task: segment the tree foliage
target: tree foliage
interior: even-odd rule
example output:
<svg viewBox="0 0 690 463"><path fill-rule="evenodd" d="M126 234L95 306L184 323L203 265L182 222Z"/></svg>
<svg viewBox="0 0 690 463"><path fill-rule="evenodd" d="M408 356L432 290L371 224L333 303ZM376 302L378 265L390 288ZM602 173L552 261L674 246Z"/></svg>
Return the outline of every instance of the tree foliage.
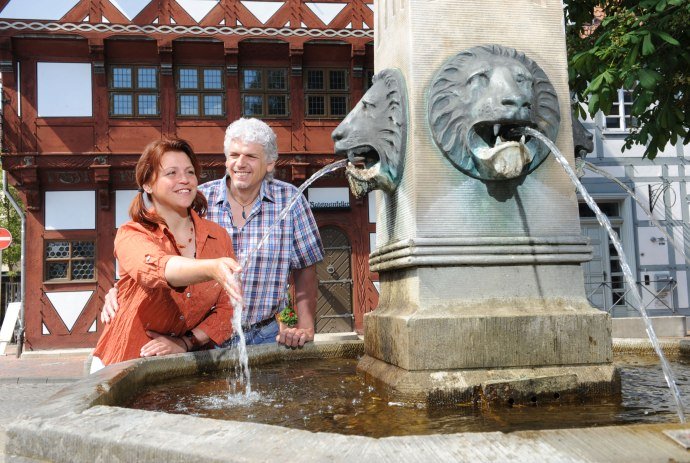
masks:
<svg viewBox="0 0 690 463"><path fill-rule="evenodd" d="M9 248L2 250L2 263L8 266L11 275L15 275L20 271L19 266L21 255L21 220L19 216L8 200L4 195L0 195L0 227L8 229L12 235L13 239L12 243ZM13 197L19 201L19 196L16 190L9 184L9 190ZM2 187L2 179L0 176L0 191ZM23 207L21 203L18 204Z"/></svg>
<svg viewBox="0 0 690 463"><path fill-rule="evenodd" d="M674 144L681 140L685 144L690 142L690 19L690 0L643 0L639 1L611 0L602 4L598 1L588 0L575 1L567 0L566 12L570 86L576 100L585 104L576 106L581 112L585 110L593 117L599 110L608 115L621 87L632 91L633 101L630 114L638 122L626 138L624 149L636 144L647 146L643 156L653 159L669 142ZM601 22L593 19L593 11L598 5L603 11Z"/></svg>

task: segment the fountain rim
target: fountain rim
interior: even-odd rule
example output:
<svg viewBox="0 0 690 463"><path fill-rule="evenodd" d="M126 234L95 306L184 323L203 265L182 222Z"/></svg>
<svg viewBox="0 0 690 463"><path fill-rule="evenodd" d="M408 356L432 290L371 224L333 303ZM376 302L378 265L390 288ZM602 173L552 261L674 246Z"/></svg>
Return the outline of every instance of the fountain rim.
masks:
<svg viewBox="0 0 690 463"><path fill-rule="evenodd" d="M654 438L669 449L664 457L687 458L687 451L666 436L662 431L690 428L679 423L643 424L597 427L596 436L590 435L591 428L531 431L442 434L376 438L299 430L264 424L229 421L122 408L111 404L122 402L123 388L155 382L162 377L180 376L234 366L238 350L219 349L130 361L108 367L59 391L31 416L25 416L8 427L6 449L7 454L56 461L92 461L110 456L135 455L138 461L188 461L191 457L214 461L267 461L286 451L304 453L308 460L351 461L353 457L363 461L392 461L404 451L406 456L442 461L455 460L479 461L505 457L504 448L512 448L517 460L539 459L573 461L573 455L582 455L580 461L593 461L611 452L609 435L623 444L616 451L638 458L651 453L652 445L636 446L626 441L632 437L641 442ZM345 356L363 352L363 341L350 341L311 343L300 349L290 349L274 344L248 348L251 365L270 361ZM690 341L677 339L665 342L665 349L685 355L690 354ZM615 352L637 352L646 349L644 339L637 343L623 343ZM586 448L576 446L583 438L588 444ZM570 438L573 447L566 445Z"/></svg>

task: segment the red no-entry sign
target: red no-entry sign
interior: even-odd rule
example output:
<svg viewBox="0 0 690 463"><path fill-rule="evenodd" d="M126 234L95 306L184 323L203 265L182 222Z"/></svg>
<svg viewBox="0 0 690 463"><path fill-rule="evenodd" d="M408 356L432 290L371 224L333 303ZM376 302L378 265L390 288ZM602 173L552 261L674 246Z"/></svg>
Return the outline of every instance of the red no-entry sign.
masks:
<svg viewBox="0 0 690 463"><path fill-rule="evenodd" d="M9 247L12 242L12 236L10 232L10 231L5 228L0 228L0 250L3 250Z"/></svg>

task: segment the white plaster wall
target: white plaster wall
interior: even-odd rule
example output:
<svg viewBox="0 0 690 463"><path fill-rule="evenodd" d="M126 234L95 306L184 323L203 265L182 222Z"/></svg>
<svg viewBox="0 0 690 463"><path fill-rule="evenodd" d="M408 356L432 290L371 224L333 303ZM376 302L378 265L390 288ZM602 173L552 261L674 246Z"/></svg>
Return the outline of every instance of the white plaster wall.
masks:
<svg viewBox="0 0 690 463"><path fill-rule="evenodd" d="M0 18L32 19L39 20L58 20L63 17L66 13L78 3L78 0L10 0L7 5L0 14Z"/></svg>
<svg viewBox="0 0 690 463"><path fill-rule="evenodd" d="M681 196L680 184L676 182L671 183L669 192L670 196L670 200L671 204L669 204L671 213L671 218L675 220L683 220L682 212L684 200Z"/></svg>
<svg viewBox="0 0 690 463"><path fill-rule="evenodd" d="M370 247L370 252L373 252L376 248L376 233L369 233Z"/></svg>
<svg viewBox="0 0 690 463"><path fill-rule="evenodd" d="M377 219L377 214L376 210L377 206L376 199L376 193L371 191L368 195L368 217L370 223L376 223Z"/></svg>
<svg viewBox="0 0 690 463"><path fill-rule="evenodd" d="M662 173L662 166L658 165L659 166L632 166L633 174L634 177L661 177Z"/></svg>
<svg viewBox="0 0 690 463"><path fill-rule="evenodd" d="M624 145L624 141L621 139L616 139L606 138L603 144L603 157L622 157L630 155L626 153L625 156L621 151L621 149Z"/></svg>
<svg viewBox="0 0 690 463"><path fill-rule="evenodd" d="M622 166L595 166L602 170L617 178L621 178L625 177L625 168ZM607 178L588 169L585 169L585 174L584 178L588 179L592 179L596 178L601 179Z"/></svg>
<svg viewBox="0 0 690 463"><path fill-rule="evenodd" d="M639 261L641 266L656 265L669 265L668 254L668 244L660 245L661 240L659 239L664 237L656 227L638 227L639 255ZM657 240L654 242L652 241L652 237Z"/></svg>
<svg viewBox="0 0 690 463"><path fill-rule="evenodd" d="M95 229L96 205L96 200L95 191L91 190L87 191L45 191L45 230L51 230Z"/></svg>
<svg viewBox="0 0 690 463"><path fill-rule="evenodd" d="M45 292L46 295L69 331L71 331L76 321L95 291L63 291L61 292Z"/></svg>
<svg viewBox="0 0 690 463"><path fill-rule="evenodd" d="M635 183L634 186L635 196L644 204L646 208L649 208L649 188L648 190L649 183ZM664 203L663 199L660 199L656 204L652 213L653 217L658 220L665 220ZM635 202L636 214L638 220L649 220L648 214Z"/></svg>
<svg viewBox="0 0 690 463"><path fill-rule="evenodd" d="M124 223L130 220L129 213L128 213L130 205L133 199L137 195L137 190L116 190L115 195L115 227L118 228Z"/></svg>
<svg viewBox="0 0 690 463"><path fill-rule="evenodd" d="M687 271L678 271L677 273L678 287L677 285L678 303L678 307L683 308L687 307L690 303L688 297L687 275Z"/></svg>
<svg viewBox="0 0 690 463"><path fill-rule="evenodd" d="M676 145L675 145L668 143L661 152L657 153L657 158L662 157L666 158L671 157L676 157L678 156L677 149Z"/></svg>
<svg viewBox="0 0 690 463"><path fill-rule="evenodd" d="M38 117L92 117L92 100L91 63L48 63L38 62L37 67L37 85Z"/></svg>
<svg viewBox="0 0 690 463"><path fill-rule="evenodd" d="M685 258L682 252L685 249L687 249L685 239L684 226L677 226L673 228L673 232L672 236L675 244L681 251L676 250L674 251L675 257L675 261L677 265L681 265L685 264Z"/></svg>

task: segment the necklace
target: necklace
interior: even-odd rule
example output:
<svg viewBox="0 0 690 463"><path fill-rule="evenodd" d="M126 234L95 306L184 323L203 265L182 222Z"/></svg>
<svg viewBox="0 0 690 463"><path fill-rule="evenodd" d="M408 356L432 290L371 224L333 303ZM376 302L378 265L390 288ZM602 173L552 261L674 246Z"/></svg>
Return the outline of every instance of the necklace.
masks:
<svg viewBox="0 0 690 463"><path fill-rule="evenodd" d="M182 249L184 249L191 244L194 237L194 225L190 218L191 225L190 226L190 236L188 239L187 244L176 244L177 248L181 250Z"/></svg>
<svg viewBox="0 0 690 463"><path fill-rule="evenodd" d="M258 194L251 200L247 203L243 205L240 201L235 198L231 190L231 187L227 187L230 195L234 201L242 207L242 218L246 220L246 215L245 208L253 204L258 196Z"/></svg>

